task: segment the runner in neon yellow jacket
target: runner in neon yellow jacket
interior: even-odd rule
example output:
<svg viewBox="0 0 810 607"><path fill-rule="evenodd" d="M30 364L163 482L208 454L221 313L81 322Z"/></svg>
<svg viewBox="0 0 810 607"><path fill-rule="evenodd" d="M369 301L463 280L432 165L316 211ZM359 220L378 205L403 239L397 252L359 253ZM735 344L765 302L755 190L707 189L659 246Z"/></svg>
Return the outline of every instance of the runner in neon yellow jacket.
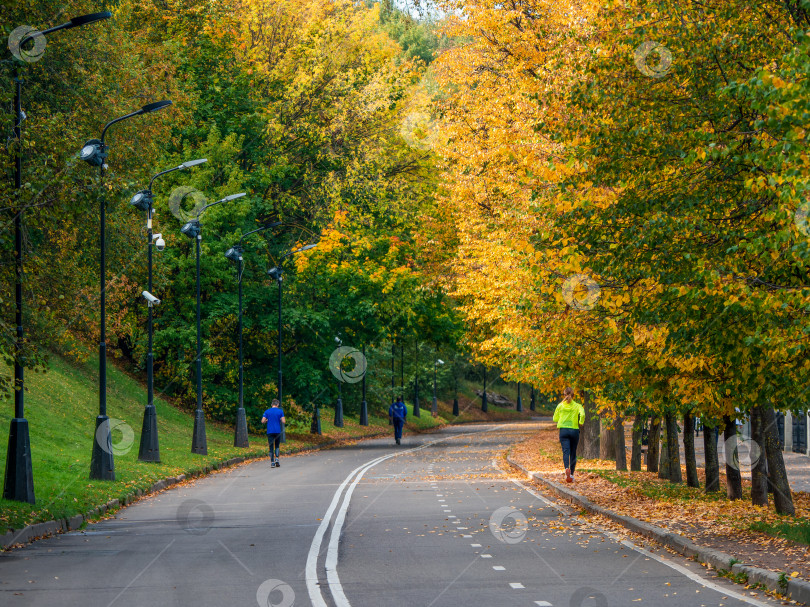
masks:
<svg viewBox="0 0 810 607"><path fill-rule="evenodd" d="M579 429L585 420L585 411L581 404L573 400L574 390L567 386L564 391L564 398L556 407L552 420L557 423L559 431L559 439L561 444L566 478L566 482L573 482L573 476L576 465L576 452L579 440Z"/></svg>

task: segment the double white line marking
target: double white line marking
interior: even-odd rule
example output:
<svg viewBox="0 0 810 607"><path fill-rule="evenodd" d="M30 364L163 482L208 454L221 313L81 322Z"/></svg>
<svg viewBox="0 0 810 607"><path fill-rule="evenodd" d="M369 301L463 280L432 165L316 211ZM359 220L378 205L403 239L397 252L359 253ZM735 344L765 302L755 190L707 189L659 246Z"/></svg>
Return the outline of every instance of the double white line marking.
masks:
<svg viewBox="0 0 810 607"><path fill-rule="evenodd" d="M376 458L358 467L349 474L336 491L330 504L318 528L311 544L306 563L305 573L307 588L313 607L327 607L318 579L317 563L324 537L333 515L338 510L332 529L326 554L325 567L327 583L336 607L352 607L344 592L337 571L339 543L349 504L354 490L367 471L383 461L399 455L411 453L424 449L442 441L468 435L464 434L446 437L430 442L418 447ZM348 484L348 490L343 493Z"/></svg>

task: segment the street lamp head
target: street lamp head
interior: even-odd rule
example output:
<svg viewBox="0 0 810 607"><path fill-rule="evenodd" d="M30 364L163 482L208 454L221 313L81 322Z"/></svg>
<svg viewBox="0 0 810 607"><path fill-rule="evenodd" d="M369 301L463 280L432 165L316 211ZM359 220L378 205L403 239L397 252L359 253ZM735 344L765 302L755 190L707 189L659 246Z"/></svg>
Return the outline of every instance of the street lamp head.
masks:
<svg viewBox="0 0 810 607"><path fill-rule="evenodd" d="M108 11L101 12L75 17L71 19L66 29L85 25L109 18L113 15Z"/></svg>
<svg viewBox="0 0 810 607"><path fill-rule="evenodd" d="M275 267L267 271L267 275L272 278L280 281L282 276L282 269L279 267Z"/></svg>
<svg viewBox="0 0 810 607"><path fill-rule="evenodd" d="M221 200L221 202L225 202L237 199L246 196L246 192L241 192L243 193L239 193L227 196Z"/></svg>
<svg viewBox="0 0 810 607"><path fill-rule="evenodd" d="M339 345L343 344L342 343L342 340L338 337L336 336L334 339L336 344Z"/></svg>
<svg viewBox="0 0 810 607"><path fill-rule="evenodd" d="M102 166L105 162L107 155L107 148L99 139L92 139L87 141L81 150L79 156L84 161L93 166Z"/></svg>
<svg viewBox="0 0 810 607"><path fill-rule="evenodd" d="M443 360L441 359L437 359L436 363L439 365L441 365L445 364Z"/></svg>
<svg viewBox="0 0 810 607"><path fill-rule="evenodd" d="M202 159L197 159L185 162L180 165L179 169L187 169L207 162L207 158L200 158Z"/></svg>
<svg viewBox="0 0 810 607"><path fill-rule="evenodd" d="M239 245L235 245L230 248L224 253L225 257L231 261L235 262L239 262L242 258L243 248Z"/></svg>
<svg viewBox="0 0 810 607"><path fill-rule="evenodd" d="M139 112L141 114L151 113L172 105L172 100L164 100L157 102L151 103L143 106Z"/></svg>
<svg viewBox="0 0 810 607"><path fill-rule="evenodd" d="M186 236L191 239L195 239L200 235L201 231L201 227L199 221L195 220L191 220L182 227L180 231Z"/></svg>
<svg viewBox="0 0 810 607"><path fill-rule="evenodd" d="M153 193L148 188L137 192L130 200L130 204L141 211L148 211L151 207L153 203Z"/></svg>

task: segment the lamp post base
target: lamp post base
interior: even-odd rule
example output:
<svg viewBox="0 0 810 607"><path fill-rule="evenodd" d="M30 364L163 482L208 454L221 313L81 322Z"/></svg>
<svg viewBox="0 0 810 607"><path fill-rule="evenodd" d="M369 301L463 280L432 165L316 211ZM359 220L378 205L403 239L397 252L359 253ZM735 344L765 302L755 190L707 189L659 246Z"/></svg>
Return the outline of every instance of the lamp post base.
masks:
<svg viewBox="0 0 810 607"><path fill-rule="evenodd" d="M516 410L518 412L523 412L523 409L522 400L520 396L519 395L517 399Z"/></svg>
<svg viewBox="0 0 810 607"><path fill-rule="evenodd" d="M95 430L91 462L90 479L97 480L106 480L115 481L114 459L111 438L111 432L109 418L105 415L99 415L96 419L96 432Z"/></svg>
<svg viewBox="0 0 810 607"><path fill-rule="evenodd" d="M160 463L160 458L158 437L156 409L154 405L146 405L144 412L138 459L138 461Z"/></svg>
<svg viewBox="0 0 810 607"><path fill-rule="evenodd" d="M8 445L3 496L6 499L34 504L35 501L28 421L24 418L13 418L11 422Z"/></svg>
<svg viewBox="0 0 810 607"><path fill-rule="evenodd" d="M204 410L198 409L195 412L192 447L191 449L192 453L203 455L207 455L207 440L206 436Z"/></svg>
<svg viewBox="0 0 810 607"><path fill-rule="evenodd" d="M413 411L413 416L419 418L421 417L421 411L419 403L418 397L417 397L414 402Z"/></svg>
<svg viewBox="0 0 810 607"><path fill-rule="evenodd" d="M317 406L314 409L311 423L310 434L322 435L321 427L321 423L319 409Z"/></svg>
<svg viewBox="0 0 810 607"><path fill-rule="evenodd" d="M363 400L361 404L360 420L359 423L362 426L369 426L368 417L368 410L367 401Z"/></svg>
<svg viewBox="0 0 810 607"><path fill-rule="evenodd" d="M458 416L459 414L459 403L457 398L454 398L453 405L453 416Z"/></svg>
<svg viewBox="0 0 810 607"><path fill-rule="evenodd" d="M246 419L246 413L244 407L239 407L237 410L235 431L234 440L234 447L247 448L249 447L248 431Z"/></svg>
<svg viewBox="0 0 810 607"><path fill-rule="evenodd" d="M335 409L334 426L337 427L344 427L343 414L343 406L342 399L338 398Z"/></svg>
<svg viewBox="0 0 810 607"><path fill-rule="evenodd" d="M437 416L438 412L437 398L434 395L432 402L432 416L435 417Z"/></svg>

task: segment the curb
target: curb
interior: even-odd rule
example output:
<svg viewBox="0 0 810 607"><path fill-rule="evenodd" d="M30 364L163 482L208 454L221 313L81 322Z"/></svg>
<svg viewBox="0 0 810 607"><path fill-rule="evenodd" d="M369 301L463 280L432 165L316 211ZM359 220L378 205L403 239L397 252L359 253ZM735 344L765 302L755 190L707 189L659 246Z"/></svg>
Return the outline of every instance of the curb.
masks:
<svg viewBox="0 0 810 607"><path fill-rule="evenodd" d="M632 531L657 542L689 558L693 558L704 564L708 564L716 570L723 570L746 576L749 584L761 584L770 590L775 591L805 605L810 605L810 583L800 580L787 578L786 584L782 582L783 575L775 572L744 564L740 560L729 554L699 545L684 537L657 526L618 513L593 503L583 496L552 481L545 478L538 473L532 473L506 455L507 462L544 486L556 495L581 507L590 513L602 515Z"/></svg>

